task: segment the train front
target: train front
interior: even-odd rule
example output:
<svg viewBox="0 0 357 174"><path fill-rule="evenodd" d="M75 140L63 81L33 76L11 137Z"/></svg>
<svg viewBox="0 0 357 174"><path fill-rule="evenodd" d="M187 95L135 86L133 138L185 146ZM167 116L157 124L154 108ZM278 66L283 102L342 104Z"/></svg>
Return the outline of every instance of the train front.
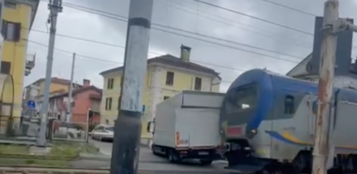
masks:
<svg viewBox="0 0 357 174"><path fill-rule="evenodd" d="M221 131L222 136L225 146L225 156L228 161L230 166L233 166L238 164L248 162L247 158L251 159L254 149L261 149L260 145L268 143L269 140L264 138L265 134L259 133L263 129L270 129L269 125L262 121L268 116L270 108L269 103L272 103L272 97L269 90L270 77L265 70L251 70L244 73L236 79L229 89L223 102L220 115ZM260 157L270 156L268 154L261 154ZM257 154L256 150L254 154ZM268 151L264 153L269 153Z"/></svg>

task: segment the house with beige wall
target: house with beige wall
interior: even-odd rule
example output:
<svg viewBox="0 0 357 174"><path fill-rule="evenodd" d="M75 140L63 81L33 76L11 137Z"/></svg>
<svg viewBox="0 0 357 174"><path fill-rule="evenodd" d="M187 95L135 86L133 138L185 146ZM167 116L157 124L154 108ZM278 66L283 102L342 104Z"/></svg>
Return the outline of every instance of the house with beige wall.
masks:
<svg viewBox="0 0 357 174"><path fill-rule="evenodd" d="M164 100L177 94L183 90L219 92L219 88L221 81L219 74L214 70L210 68L194 63L190 59L190 54L191 48L183 45L181 47L181 54L178 58L172 55L164 55L148 59L147 66L147 71L143 88L144 91L143 96L143 105L142 109L143 113L143 133L146 132L147 121L150 121L155 115L156 105ZM104 123L113 124L118 115L121 85L121 80L123 73L123 66L105 71L100 73L104 79L103 91L101 109L101 122Z"/></svg>

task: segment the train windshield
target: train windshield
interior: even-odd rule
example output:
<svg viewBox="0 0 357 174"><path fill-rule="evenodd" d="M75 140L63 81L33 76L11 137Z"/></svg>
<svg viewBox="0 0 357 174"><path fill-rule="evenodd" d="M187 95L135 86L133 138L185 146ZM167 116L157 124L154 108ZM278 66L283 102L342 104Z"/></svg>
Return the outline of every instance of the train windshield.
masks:
<svg viewBox="0 0 357 174"><path fill-rule="evenodd" d="M227 97L226 103L225 110L227 114L240 112L248 109L253 108L257 105L258 101L258 94L257 85L255 84L251 84L253 85L250 85L239 87L235 89L232 89L228 92Z"/></svg>

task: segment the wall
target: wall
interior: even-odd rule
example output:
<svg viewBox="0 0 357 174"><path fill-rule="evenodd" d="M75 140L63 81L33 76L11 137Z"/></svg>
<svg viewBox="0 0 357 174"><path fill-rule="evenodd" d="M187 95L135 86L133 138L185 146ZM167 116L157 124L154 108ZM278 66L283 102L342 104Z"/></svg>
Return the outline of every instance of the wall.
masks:
<svg viewBox="0 0 357 174"><path fill-rule="evenodd" d="M336 59L335 64L337 65L335 69L335 74L338 75L344 75L349 73L350 66L351 62L351 54L353 39L353 32L352 30L348 30L346 31L340 32L337 37L336 54ZM308 64L309 68L309 73L310 75L314 75L319 74L320 65L321 51L321 45L323 41L323 32L321 32L321 28L323 27L323 18L321 17L315 17L315 27L314 38L313 49L312 58L309 62ZM346 19L350 22L353 23L353 19Z"/></svg>
<svg viewBox="0 0 357 174"><path fill-rule="evenodd" d="M101 123L105 123L106 118L108 120L110 124L114 124L114 120L117 118L118 114L118 109L120 93L121 87L120 88L122 72L112 72L114 73L109 73L104 76L103 87L103 93L101 103ZM142 103L145 105L145 111L144 116L147 115L148 110L148 106L150 95L149 88L148 90L150 75L150 66L147 71L148 72L144 80L144 91ZM112 97L112 103L111 110L105 110L106 98L111 97ZM114 84L113 89L108 89L108 79L111 79L109 78L114 78Z"/></svg>
<svg viewBox="0 0 357 174"><path fill-rule="evenodd" d="M54 92L55 91L64 90L64 92L68 92L69 90L69 85L60 84L58 83L54 83L52 82L50 86L50 93ZM44 93L44 91L45 81L41 81L38 86L39 86L39 95L43 95Z"/></svg>
<svg viewBox="0 0 357 174"><path fill-rule="evenodd" d="M155 66L150 69L152 73L151 78L151 82L150 86L152 95L150 99L150 104L147 108L151 111L146 119L151 121L155 115L156 105L163 101L165 96L170 97L174 96L184 90L194 90L195 77L198 77L202 79L202 84L201 91L206 91L219 92L219 87L220 81L214 80L212 76L202 73L187 70L168 66ZM174 82L173 86L166 85L166 75L168 71L174 72ZM218 83L216 86L212 84Z"/></svg>
<svg viewBox="0 0 357 174"><path fill-rule="evenodd" d="M21 113L22 97L22 91L24 83L25 63L27 47L27 40L29 32L28 28L30 27L31 17L31 8L29 5L21 4L17 4L16 9L8 8L4 8L3 16L4 20L15 22L20 22L22 27L21 32L21 41L17 42L4 41L2 57L2 61L11 61L11 74L14 80L14 92L15 96L13 116L19 117Z"/></svg>
<svg viewBox="0 0 357 174"><path fill-rule="evenodd" d="M89 95L99 95L101 94L97 91L93 90L89 90L78 94L75 96L74 95L75 106L72 111L72 122L77 122L86 123L87 121L87 114L88 108L92 108L92 100L94 99L90 99ZM99 121L99 117L97 116L95 116L97 121Z"/></svg>
<svg viewBox="0 0 357 174"><path fill-rule="evenodd" d="M147 128L147 122L151 120L155 114L156 106L159 103L163 101L164 96L168 96L171 97L179 93L183 90L194 90L194 77L202 77L202 91L208 91L219 92L219 88L220 80L218 79L212 80L213 77L206 74L168 66L162 65L154 65L156 64L148 66L148 67L144 82L144 89L143 100L142 102L145 106L145 110L144 114L142 118L142 135L147 135L146 126ZM101 123L104 123L107 118L110 124L114 124L113 120L117 119L118 111L118 99L120 95L120 88L121 72L113 72L105 75L104 78L103 93L101 105ZM175 73L174 78L174 86L166 86L166 71L171 71ZM113 97L112 110L108 111L105 110L105 102L107 97ZM109 78L114 78L114 85L113 89L107 89L107 82ZM216 85L211 85L215 83L219 83Z"/></svg>

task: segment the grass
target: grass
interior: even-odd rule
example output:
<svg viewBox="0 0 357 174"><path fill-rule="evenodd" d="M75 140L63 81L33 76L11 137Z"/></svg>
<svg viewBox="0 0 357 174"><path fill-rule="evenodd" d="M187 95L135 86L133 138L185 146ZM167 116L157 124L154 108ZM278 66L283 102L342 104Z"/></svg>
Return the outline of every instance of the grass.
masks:
<svg viewBox="0 0 357 174"><path fill-rule="evenodd" d="M70 166L70 162L69 161L51 160L43 160L25 159L8 159L0 158L0 164L3 166L38 166L55 167L68 167Z"/></svg>
<svg viewBox="0 0 357 174"><path fill-rule="evenodd" d="M49 156L63 157L70 158L74 158L78 157L80 153L87 153L94 154L98 152L98 149L96 148L92 145L84 143L76 143L60 142L56 142L52 144L51 150L48 155ZM30 155L29 146L17 145L0 145L0 155L4 155L8 154L15 155Z"/></svg>
<svg viewBox="0 0 357 174"><path fill-rule="evenodd" d="M5 154L11 154L18 155L25 154L29 154L29 146L12 145L0 145L0 155Z"/></svg>
<svg viewBox="0 0 357 174"><path fill-rule="evenodd" d="M78 157L80 153L87 153L94 154L98 152L98 149L92 145L84 143L72 143L56 142L52 147L50 154L52 156L56 156L75 157L73 158Z"/></svg>
<svg viewBox="0 0 357 174"><path fill-rule="evenodd" d="M28 155L30 155L29 146L13 145L0 145L0 165L19 166L35 166L58 167L66 167L70 166L71 157L73 160L78 157L80 153L98 153L98 149L93 146L89 144L83 143L56 142L52 144L51 151L46 155L56 160L44 159L37 159L34 157L33 159L29 159ZM6 157L6 155L26 155L22 158L16 157ZM59 159L62 157L70 159L63 159Z"/></svg>

